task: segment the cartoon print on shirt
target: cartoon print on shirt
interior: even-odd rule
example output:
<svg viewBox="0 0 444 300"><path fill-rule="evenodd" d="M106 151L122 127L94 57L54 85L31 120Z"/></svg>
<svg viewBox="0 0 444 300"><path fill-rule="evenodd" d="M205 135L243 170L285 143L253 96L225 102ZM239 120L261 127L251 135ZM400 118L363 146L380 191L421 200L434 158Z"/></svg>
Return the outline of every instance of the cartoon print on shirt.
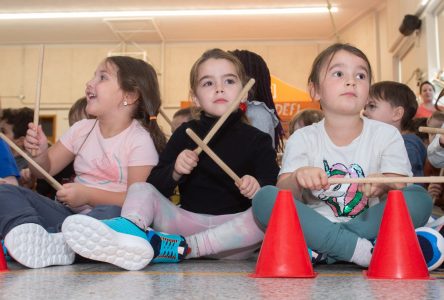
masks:
<svg viewBox="0 0 444 300"><path fill-rule="evenodd" d="M358 184L354 183L355 184L339 184L333 185L327 190L321 191L318 195L319 199L326 202L334 213L336 217L355 217L368 208L368 199L362 192L358 191ZM346 177L355 178L360 178L365 177L362 168L356 164L351 164L349 168L340 163L333 164L331 168L326 160L323 159L324 169L329 178L342 178Z"/></svg>

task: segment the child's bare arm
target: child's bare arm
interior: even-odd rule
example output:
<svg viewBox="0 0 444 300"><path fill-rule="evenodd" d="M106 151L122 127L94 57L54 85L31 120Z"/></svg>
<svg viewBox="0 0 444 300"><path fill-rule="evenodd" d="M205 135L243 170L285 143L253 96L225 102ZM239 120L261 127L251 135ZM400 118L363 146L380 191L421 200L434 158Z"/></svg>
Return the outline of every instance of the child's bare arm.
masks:
<svg viewBox="0 0 444 300"><path fill-rule="evenodd" d="M292 191L294 196L298 198L301 198L302 189L318 190L325 189L329 189L328 179L327 175L323 169L315 167L302 167L291 173L286 173L279 176L277 184L277 187L281 189L287 189Z"/></svg>

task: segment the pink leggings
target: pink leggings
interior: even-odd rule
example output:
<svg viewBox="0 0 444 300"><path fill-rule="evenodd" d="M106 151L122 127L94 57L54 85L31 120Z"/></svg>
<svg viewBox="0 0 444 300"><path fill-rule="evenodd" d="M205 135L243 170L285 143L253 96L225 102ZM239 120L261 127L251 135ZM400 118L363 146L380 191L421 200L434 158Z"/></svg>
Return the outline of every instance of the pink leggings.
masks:
<svg viewBox="0 0 444 300"><path fill-rule="evenodd" d="M259 247L264 235L262 230L258 227L254 219L251 208L241 213L222 215L213 215L193 213L174 205L154 187L148 183L135 183L129 187L126 199L122 208L122 217L129 219L144 230L148 230L151 226L154 230L174 234L180 234L188 238L193 238L201 243L199 247L202 251L202 256L211 256L220 258L239 259L246 258Z"/></svg>

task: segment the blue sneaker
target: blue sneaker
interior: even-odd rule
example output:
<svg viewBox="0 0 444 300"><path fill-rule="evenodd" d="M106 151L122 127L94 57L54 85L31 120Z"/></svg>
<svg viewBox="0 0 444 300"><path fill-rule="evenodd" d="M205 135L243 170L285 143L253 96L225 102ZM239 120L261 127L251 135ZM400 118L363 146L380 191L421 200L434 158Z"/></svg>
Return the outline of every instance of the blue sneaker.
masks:
<svg viewBox="0 0 444 300"><path fill-rule="evenodd" d="M154 231L155 230L149 230L147 233L147 237L154 251L154 257L152 261L154 263L176 263L182 261L188 252L188 246L183 236L179 235L172 235Z"/></svg>
<svg viewBox="0 0 444 300"><path fill-rule="evenodd" d="M418 238L419 243L425 259L429 271L435 270L436 268L440 267L444 260L444 237L437 231L431 228L427 227L420 227L415 230Z"/></svg>
<svg viewBox="0 0 444 300"><path fill-rule="evenodd" d="M154 254L153 249L147 239L145 232L129 220L121 217L108 220L100 220L84 215L74 215L65 219L62 228L62 232L69 246L78 254L89 259L106 262L127 270L138 270L142 269L148 265L152 259Z"/></svg>

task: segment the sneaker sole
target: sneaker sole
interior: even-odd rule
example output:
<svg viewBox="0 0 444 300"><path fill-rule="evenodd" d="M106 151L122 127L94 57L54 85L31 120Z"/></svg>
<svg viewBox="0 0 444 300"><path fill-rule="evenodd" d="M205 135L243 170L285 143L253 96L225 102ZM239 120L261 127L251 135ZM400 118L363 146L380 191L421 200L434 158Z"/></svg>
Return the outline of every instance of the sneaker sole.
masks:
<svg viewBox="0 0 444 300"><path fill-rule="evenodd" d="M40 268L55 265L69 265L73 263L75 258L75 254L66 243L62 234L50 234L42 227L40 225L28 223L17 226L10 231L5 238L5 245L8 250L8 254L19 263L29 268Z"/></svg>
<svg viewBox="0 0 444 300"><path fill-rule="evenodd" d="M66 218L62 226L62 231L69 246L77 253L82 256L90 259L109 263L127 270L139 270L147 266L152 259L154 254L151 246L148 241L136 236L120 233L114 230L99 220L83 215L74 215Z"/></svg>
<svg viewBox="0 0 444 300"><path fill-rule="evenodd" d="M432 261L426 262L429 271L432 271L441 266L444 261L444 239L439 232L435 230L428 227L420 227L415 230L417 235L420 235L428 244L432 250L433 254ZM421 241L420 244L421 247ZM419 242L419 237L418 240Z"/></svg>

